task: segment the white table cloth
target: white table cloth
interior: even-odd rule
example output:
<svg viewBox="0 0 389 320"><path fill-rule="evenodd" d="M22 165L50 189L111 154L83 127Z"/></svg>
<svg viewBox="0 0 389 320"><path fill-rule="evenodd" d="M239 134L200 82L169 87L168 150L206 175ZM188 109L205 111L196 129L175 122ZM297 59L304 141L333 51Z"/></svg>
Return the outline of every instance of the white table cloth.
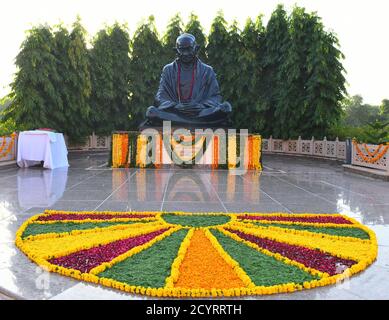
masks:
<svg viewBox="0 0 389 320"><path fill-rule="evenodd" d="M63 135L62 133L56 133L45 131L36 130L34 131L24 131L19 134L18 145L17 164L21 167L26 167L38 164L42 161L44 162L43 167L45 168L52 169L69 166L67 155L68 153Z"/></svg>

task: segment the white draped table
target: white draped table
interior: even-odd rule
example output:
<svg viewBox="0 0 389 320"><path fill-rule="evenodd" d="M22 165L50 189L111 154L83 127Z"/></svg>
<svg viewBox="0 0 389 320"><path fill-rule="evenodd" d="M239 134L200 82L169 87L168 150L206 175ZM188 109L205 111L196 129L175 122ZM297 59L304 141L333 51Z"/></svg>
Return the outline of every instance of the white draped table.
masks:
<svg viewBox="0 0 389 320"><path fill-rule="evenodd" d="M43 167L45 168L52 169L69 166L67 155L68 153L65 142L64 137L62 133L55 133L47 131L33 130L35 131L24 131L19 134L18 143L17 163L19 167L27 167L39 164L43 161Z"/></svg>

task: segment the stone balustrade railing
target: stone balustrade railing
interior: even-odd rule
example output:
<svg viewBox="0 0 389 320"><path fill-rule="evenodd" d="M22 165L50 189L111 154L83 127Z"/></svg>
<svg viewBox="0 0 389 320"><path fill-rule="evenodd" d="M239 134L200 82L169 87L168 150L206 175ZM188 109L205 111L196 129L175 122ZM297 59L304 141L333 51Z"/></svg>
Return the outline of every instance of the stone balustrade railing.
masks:
<svg viewBox="0 0 389 320"><path fill-rule="evenodd" d="M289 154L304 155L318 157L337 159L342 160L346 160L346 141L339 141L337 137L335 141L329 141L325 138L322 140L315 140L312 136L312 140L304 140L300 137L296 140L288 140L274 139L271 137L268 139L263 139L262 146L262 152L268 152Z"/></svg>
<svg viewBox="0 0 389 320"><path fill-rule="evenodd" d="M92 150L110 150L111 138L111 136L103 136L95 135L94 133L87 138L85 143L81 144L75 144L69 143L68 138L69 137L65 136L65 140L68 150L85 150L83 151Z"/></svg>

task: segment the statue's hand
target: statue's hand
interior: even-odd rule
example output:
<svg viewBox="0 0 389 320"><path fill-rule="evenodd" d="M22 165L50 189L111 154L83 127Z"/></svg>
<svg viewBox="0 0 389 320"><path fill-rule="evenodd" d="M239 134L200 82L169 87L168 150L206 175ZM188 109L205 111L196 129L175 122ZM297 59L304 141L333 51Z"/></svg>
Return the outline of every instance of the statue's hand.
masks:
<svg viewBox="0 0 389 320"><path fill-rule="evenodd" d="M188 116L194 116L198 114L203 108L204 107L200 104L191 102L180 102L182 103L177 103L175 107L176 110L183 115Z"/></svg>
<svg viewBox="0 0 389 320"><path fill-rule="evenodd" d="M186 108L186 105L183 103L177 103L175 107L176 109L181 111L182 110Z"/></svg>
<svg viewBox="0 0 389 320"><path fill-rule="evenodd" d="M202 109L201 105L194 103L187 103L189 104L184 104L184 108L182 109L181 110L182 113L187 116L194 116L198 114Z"/></svg>

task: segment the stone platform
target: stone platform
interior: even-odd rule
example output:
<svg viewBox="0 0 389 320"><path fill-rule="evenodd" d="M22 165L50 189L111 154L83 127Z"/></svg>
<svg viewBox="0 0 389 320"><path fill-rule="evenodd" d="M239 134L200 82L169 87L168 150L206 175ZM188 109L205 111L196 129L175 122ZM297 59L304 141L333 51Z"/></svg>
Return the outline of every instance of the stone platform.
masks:
<svg viewBox="0 0 389 320"><path fill-rule="evenodd" d="M378 260L361 274L337 285L289 294L282 294L256 298L261 299L336 299L389 299L387 284L389 279L389 204L387 198L388 182L373 179L350 173L344 173L341 165L312 159L273 155L264 155L262 172L248 171L242 175L234 175L228 170L162 169L156 170L134 168L114 169L107 167L108 153L85 153L69 153L70 168L63 170L44 170L40 168L22 169L15 166L0 168L0 290L28 299L140 299L140 297L78 281L55 274L47 274L41 270L16 248L14 242L16 232L26 219L47 209L83 211L142 211L149 210L201 212L284 212L292 215L302 213L340 213L356 219L376 232L378 243ZM28 185L29 193L25 192Z"/></svg>
<svg viewBox="0 0 389 320"><path fill-rule="evenodd" d="M364 167L354 165L350 165L344 164L343 167L346 172L350 172L360 174L366 176L383 180L389 182L389 172L387 171Z"/></svg>

